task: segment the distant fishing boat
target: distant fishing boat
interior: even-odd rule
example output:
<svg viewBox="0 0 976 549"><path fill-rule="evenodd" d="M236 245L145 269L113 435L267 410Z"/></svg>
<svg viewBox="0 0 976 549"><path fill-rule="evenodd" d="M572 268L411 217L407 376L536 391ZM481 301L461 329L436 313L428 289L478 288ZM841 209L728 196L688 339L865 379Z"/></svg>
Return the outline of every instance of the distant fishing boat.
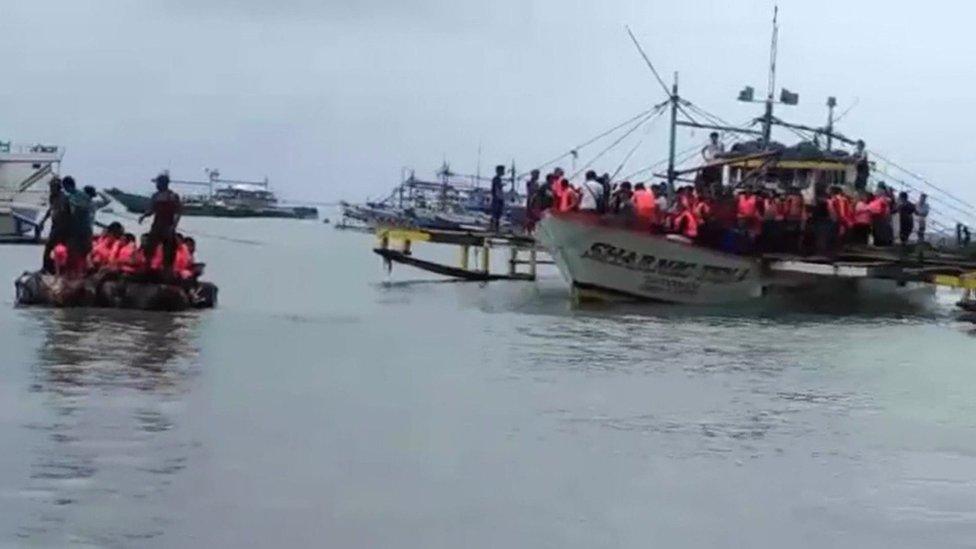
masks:
<svg viewBox="0 0 976 549"><path fill-rule="evenodd" d="M47 207L48 184L57 174L63 155L63 149L57 146L43 145L17 145L10 142L0 142L0 242L34 241L37 222Z"/></svg>
<svg viewBox="0 0 976 549"><path fill-rule="evenodd" d="M183 215L190 216L245 218L269 218L318 219L318 208L305 206L283 206L271 190L268 180L258 181L221 180L219 170L208 170L208 181L171 180L171 184L178 186L204 188L208 191L204 194L188 194L183 197ZM104 191L124 206L129 212L141 214L147 211L150 205L150 196L131 193L115 188Z"/></svg>
<svg viewBox="0 0 976 549"><path fill-rule="evenodd" d="M436 181L419 179L413 170L405 170L401 181L385 199L359 204L344 202L340 204L343 218L336 228L362 227L368 229L379 227L405 227L450 230L485 230L490 224L490 178L454 173L446 161L438 171ZM525 196L516 191L513 165L511 177L505 178L510 187L506 194L505 214L501 220L503 229L510 230L523 224L525 213Z"/></svg>

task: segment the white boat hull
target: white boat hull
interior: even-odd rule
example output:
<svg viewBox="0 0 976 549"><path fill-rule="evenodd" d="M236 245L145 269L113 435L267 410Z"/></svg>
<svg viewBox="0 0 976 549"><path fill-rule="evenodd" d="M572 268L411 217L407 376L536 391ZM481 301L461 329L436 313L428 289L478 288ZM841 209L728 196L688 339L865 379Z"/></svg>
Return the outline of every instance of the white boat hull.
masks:
<svg viewBox="0 0 976 549"><path fill-rule="evenodd" d="M908 302L917 306L930 300L936 291L932 285L852 276L825 276L812 274L775 272L765 269L758 258L739 256L695 245L675 235L657 235L616 226L586 214L547 214L537 225L535 235L540 244L547 249L561 273L579 297L603 298L616 296L666 302L703 305L749 302L768 296L784 296L826 303L832 301L847 302L871 300Z"/></svg>
<svg viewBox="0 0 976 549"><path fill-rule="evenodd" d="M564 278L576 289L606 294L614 294L655 301L695 304L733 303L753 300L763 295L760 261L754 259L725 253L693 245L677 237L651 234L606 224L590 216L572 214L546 215L537 226L535 236L551 255Z"/></svg>

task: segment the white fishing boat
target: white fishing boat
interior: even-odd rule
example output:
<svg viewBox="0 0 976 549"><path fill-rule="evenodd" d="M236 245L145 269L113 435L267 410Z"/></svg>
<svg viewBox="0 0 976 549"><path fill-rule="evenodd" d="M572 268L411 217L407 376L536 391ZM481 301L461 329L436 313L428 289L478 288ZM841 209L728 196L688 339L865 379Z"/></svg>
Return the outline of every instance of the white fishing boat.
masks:
<svg viewBox="0 0 976 549"><path fill-rule="evenodd" d="M698 246L678 235L656 235L610 223L591 215L575 213L546 214L537 226L535 236L540 244L548 251L562 275L576 290L588 295L603 297L619 296L660 301L698 304L739 302L761 297L764 285L761 274L761 264L757 259L725 253Z"/></svg>
<svg viewBox="0 0 976 549"><path fill-rule="evenodd" d="M832 191L855 197L868 183L869 164L865 155L838 150L833 144L864 145L833 130L835 99L828 98L828 125L817 127L788 123L773 115L774 105L796 105L799 96L784 89L777 100L774 94L777 30L775 16L768 97L753 101L753 88L744 89L738 100L765 105L765 114L757 119L760 128L731 126L678 95L677 77L672 87L663 86L668 98L629 131L633 132L669 105L671 117L667 173L657 175L665 181L669 202L676 208L676 182L695 186L699 193L711 197L714 211L721 207L728 216L715 213L694 239L668 233L670 228L658 224L638 228L632 215L571 212L545 213L533 232L538 243L548 252L577 299L622 297L685 304L720 304L751 301L781 293L806 297L875 298L880 295L912 299L934 295L934 283L966 288L964 280L976 267L976 262L959 254L940 254L920 246L909 254L908 248L837 244L837 227L831 224L825 200ZM776 231L781 247L755 241L755 234L737 225L733 194L741 189L801 197L809 216L787 229L781 220ZM676 166L676 128L696 128L752 138L708 158L705 164L680 171ZM788 148L772 140L773 127L784 127L809 139ZM692 119L688 111L699 113Z"/></svg>
<svg viewBox="0 0 976 549"><path fill-rule="evenodd" d="M56 176L63 156L63 151L60 147L45 145L19 145L8 142L0 142L0 239L11 241L33 238L37 222L46 209L49 181Z"/></svg>

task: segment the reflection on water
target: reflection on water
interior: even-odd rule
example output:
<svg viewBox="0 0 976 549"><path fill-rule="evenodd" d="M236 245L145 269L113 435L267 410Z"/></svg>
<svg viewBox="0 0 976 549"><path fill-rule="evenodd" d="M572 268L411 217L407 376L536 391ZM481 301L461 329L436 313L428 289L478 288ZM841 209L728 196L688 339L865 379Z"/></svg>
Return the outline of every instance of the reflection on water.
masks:
<svg viewBox="0 0 976 549"><path fill-rule="evenodd" d="M21 495L47 504L33 507L27 523L22 525L17 535L27 544L85 544L125 546L162 534L165 521L157 496L185 466L193 446L176 431L181 401L195 373L197 351L195 340L200 317L113 310L23 310L42 335L33 369L32 391L40 394L47 413L25 427L36 433L30 476L21 489Z"/></svg>

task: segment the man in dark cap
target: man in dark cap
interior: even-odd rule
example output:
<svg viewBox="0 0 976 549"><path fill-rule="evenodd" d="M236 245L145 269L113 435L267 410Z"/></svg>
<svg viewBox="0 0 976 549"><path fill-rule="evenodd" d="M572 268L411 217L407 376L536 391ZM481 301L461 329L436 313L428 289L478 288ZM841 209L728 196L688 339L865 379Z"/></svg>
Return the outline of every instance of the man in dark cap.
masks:
<svg viewBox="0 0 976 549"><path fill-rule="evenodd" d="M145 252L146 259L151 265L157 247L163 245L162 271L164 279L171 274L176 252L176 230L181 216L182 208L179 196L169 189L170 179L168 174L164 172L152 180L156 184L157 191L151 198L149 211L145 212L139 219L140 225L149 215L154 218L149 232L149 236Z"/></svg>

